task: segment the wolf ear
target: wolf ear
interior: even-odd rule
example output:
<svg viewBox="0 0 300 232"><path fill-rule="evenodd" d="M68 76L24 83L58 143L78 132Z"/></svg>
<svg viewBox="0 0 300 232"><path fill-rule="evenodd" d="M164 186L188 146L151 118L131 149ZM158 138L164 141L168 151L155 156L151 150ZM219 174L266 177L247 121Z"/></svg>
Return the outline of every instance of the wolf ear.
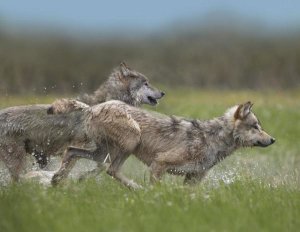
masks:
<svg viewBox="0 0 300 232"><path fill-rule="evenodd" d="M125 62L121 62L120 65L120 70L123 77L127 77L128 76L130 72L130 68L127 66Z"/></svg>
<svg viewBox="0 0 300 232"><path fill-rule="evenodd" d="M253 105L249 100L248 102L247 102L243 104L239 105L234 115L234 118L237 119L244 119L251 111L251 109Z"/></svg>

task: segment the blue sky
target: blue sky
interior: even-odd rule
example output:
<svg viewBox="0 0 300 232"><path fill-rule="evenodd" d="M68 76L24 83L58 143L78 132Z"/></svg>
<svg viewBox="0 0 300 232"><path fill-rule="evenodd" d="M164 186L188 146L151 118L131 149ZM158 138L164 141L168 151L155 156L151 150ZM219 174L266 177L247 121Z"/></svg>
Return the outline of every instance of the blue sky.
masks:
<svg viewBox="0 0 300 232"><path fill-rule="evenodd" d="M0 22L9 25L16 25L25 28L33 25L66 28L70 30L95 30L108 29L112 30L120 28L152 30L156 30L181 21L190 20L194 18L204 18L212 12L224 12L236 14L274 28L296 27L300 25L300 1L283 0L279 1L257 0L248 1L236 0L219 1L213 0L200 1L198 0L184 0L180 1L162 0L143 1L133 0L120 1L112 0L104 1L48 0L28 0L24 1L10 0L0 0Z"/></svg>

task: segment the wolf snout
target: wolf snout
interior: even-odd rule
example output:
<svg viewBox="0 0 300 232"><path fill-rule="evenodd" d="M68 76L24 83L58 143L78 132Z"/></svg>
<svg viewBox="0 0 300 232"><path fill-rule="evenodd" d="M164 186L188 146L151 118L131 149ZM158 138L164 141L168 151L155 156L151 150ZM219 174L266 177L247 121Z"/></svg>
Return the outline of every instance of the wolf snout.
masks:
<svg viewBox="0 0 300 232"><path fill-rule="evenodd" d="M161 92L161 97L165 96L165 92Z"/></svg>
<svg viewBox="0 0 300 232"><path fill-rule="evenodd" d="M275 143L276 139L275 138L271 138L270 141L271 144Z"/></svg>

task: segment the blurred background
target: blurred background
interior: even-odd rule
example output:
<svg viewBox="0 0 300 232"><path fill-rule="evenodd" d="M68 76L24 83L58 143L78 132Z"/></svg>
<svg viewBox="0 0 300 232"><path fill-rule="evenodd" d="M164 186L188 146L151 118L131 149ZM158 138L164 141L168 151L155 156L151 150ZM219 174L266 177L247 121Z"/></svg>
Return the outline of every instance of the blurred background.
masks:
<svg viewBox="0 0 300 232"><path fill-rule="evenodd" d="M132 0L122 1L57 1L28 0L24 2L14 0L0 1L0 95L19 94L71 94L95 90L99 84L105 80L113 68L125 60L129 66L147 75L154 83L170 87L195 87L213 89L274 89L278 90L299 88L300 78L300 1L261 1L257 0L247 1L195 1L189 0L183 1L159 0L145 1Z"/></svg>

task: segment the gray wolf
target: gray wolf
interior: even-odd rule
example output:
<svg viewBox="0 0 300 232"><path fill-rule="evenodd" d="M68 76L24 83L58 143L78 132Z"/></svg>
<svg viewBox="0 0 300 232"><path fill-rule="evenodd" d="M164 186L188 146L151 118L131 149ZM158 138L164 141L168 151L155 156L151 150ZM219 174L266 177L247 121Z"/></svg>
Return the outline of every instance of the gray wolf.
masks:
<svg viewBox="0 0 300 232"><path fill-rule="evenodd" d="M60 169L53 177L52 184L55 185L65 178L75 163L78 158L86 158L98 162L99 169L101 169L101 165L109 153L111 162L106 172L127 186L133 188L139 187L136 183L121 174L120 169L130 154L134 154L140 160L150 167L151 179L152 182L159 181L165 172L178 175L185 175L184 183L194 183L200 181L205 175L209 169L225 158L239 148L256 146L263 147L267 147L276 141L262 129L260 122L251 110L252 106L251 102L232 107L223 116L208 120L203 121L199 120L191 120L173 116L162 115L145 111L125 104L119 101L111 101L85 109L89 119L85 123L88 136L97 143L97 148L94 150L83 149L74 147L69 147L65 155Z"/></svg>
<svg viewBox="0 0 300 232"><path fill-rule="evenodd" d="M163 97L165 93L150 85L149 81L147 77L141 73L128 67L123 61L119 67L115 68L107 80L92 94L85 94L73 100L68 101L68 99L62 100L61 103L59 99L55 104L55 113L51 107L47 110L49 114L55 114L61 112L59 111L66 113L68 109L72 111L78 107L80 109L86 107L81 102L91 106L111 100L119 100L124 102L127 104L138 107L144 104L148 104L153 106L157 104L159 99Z"/></svg>
<svg viewBox="0 0 300 232"><path fill-rule="evenodd" d="M85 129L82 122L84 118L82 111L73 110L70 114L59 114L59 110L67 111L67 107L52 110L51 105L28 105L22 106L12 107L0 110L0 158L6 165L11 175L13 180L17 181L21 172L24 168L24 163L26 154L35 156L40 166L43 167L47 164L47 158L51 155L61 155L66 147L72 144L87 144L87 137L84 133ZM113 99L120 100L128 104L135 106L139 106L143 104L155 105L159 99L163 97L164 93L149 84L147 77L140 73L129 68L125 63L121 63L121 65L113 71L106 82L92 95L85 95L77 99L83 100L83 104L73 100L58 100L56 106L60 104L66 106L66 102L74 108L74 104L80 108L99 103Z"/></svg>

